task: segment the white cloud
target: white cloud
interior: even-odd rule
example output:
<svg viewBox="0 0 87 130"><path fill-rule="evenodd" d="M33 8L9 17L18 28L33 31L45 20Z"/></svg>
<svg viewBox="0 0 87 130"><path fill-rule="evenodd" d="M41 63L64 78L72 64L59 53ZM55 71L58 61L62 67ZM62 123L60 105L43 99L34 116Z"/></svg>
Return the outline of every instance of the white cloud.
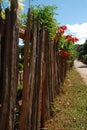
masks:
<svg viewBox="0 0 87 130"><path fill-rule="evenodd" d="M84 23L80 24L76 24L70 25L68 24L66 25L68 30L69 30L71 34L75 34L73 35L79 39L78 45L79 44L83 44L87 38L87 23Z"/></svg>

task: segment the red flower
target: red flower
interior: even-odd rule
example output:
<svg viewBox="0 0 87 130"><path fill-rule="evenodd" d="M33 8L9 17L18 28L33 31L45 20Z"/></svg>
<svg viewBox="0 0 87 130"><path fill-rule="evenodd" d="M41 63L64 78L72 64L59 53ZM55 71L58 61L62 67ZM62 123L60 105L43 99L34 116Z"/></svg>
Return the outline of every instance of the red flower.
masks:
<svg viewBox="0 0 87 130"><path fill-rule="evenodd" d="M64 32L67 28L66 26L61 26L58 28L58 32L63 34Z"/></svg>
<svg viewBox="0 0 87 130"><path fill-rule="evenodd" d="M66 38L69 42L70 41L72 40L72 35L70 34L71 35L67 35Z"/></svg>
<svg viewBox="0 0 87 130"><path fill-rule="evenodd" d="M59 50L59 55L61 56L68 57L70 54L71 53L61 50Z"/></svg>
<svg viewBox="0 0 87 130"><path fill-rule="evenodd" d="M70 55L69 52L65 52L64 51L63 56L68 57Z"/></svg>
<svg viewBox="0 0 87 130"><path fill-rule="evenodd" d="M80 40L79 39L75 37L73 37L72 40L72 42L76 42Z"/></svg>
<svg viewBox="0 0 87 130"><path fill-rule="evenodd" d="M67 30L67 26L60 26L60 29L65 30L63 31Z"/></svg>
<svg viewBox="0 0 87 130"><path fill-rule="evenodd" d="M79 39L75 37L72 37L72 35L67 35L66 38L68 41L69 42L70 41L75 42L79 41Z"/></svg>
<svg viewBox="0 0 87 130"><path fill-rule="evenodd" d="M64 34L64 30L60 28L59 33Z"/></svg>

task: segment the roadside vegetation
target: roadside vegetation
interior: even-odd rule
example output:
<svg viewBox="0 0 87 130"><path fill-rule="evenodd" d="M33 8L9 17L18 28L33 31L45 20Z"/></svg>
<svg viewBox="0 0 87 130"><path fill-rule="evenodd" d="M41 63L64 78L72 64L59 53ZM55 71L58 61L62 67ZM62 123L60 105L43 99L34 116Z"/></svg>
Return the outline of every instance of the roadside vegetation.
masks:
<svg viewBox="0 0 87 130"><path fill-rule="evenodd" d="M75 47L77 52L77 59L86 64L87 64L87 41L86 39L85 43L80 45L78 43Z"/></svg>
<svg viewBox="0 0 87 130"><path fill-rule="evenodd" d="M47 121L46 122L46 126L44 126L48 129L46 130L87 130L87 86L85 85L77 71L76 72L75 68L71 68L73 69L69 72L68 73L65 81L63 86L61 88L60 93L56 98L53 104L52 105L53 117L52 117Z"/></svg>

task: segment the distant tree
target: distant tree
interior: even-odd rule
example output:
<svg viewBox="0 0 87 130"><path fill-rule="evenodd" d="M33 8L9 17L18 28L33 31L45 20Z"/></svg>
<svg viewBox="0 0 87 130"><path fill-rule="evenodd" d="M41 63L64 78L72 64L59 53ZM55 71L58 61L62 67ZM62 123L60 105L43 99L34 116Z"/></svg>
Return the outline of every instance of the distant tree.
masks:
<svg viewBox="0 0 87 130"><path fill-rule="evenodd" d="M77 59L87 64L87 39L84 44L78 45L76 47L77 55Z"/></svg>

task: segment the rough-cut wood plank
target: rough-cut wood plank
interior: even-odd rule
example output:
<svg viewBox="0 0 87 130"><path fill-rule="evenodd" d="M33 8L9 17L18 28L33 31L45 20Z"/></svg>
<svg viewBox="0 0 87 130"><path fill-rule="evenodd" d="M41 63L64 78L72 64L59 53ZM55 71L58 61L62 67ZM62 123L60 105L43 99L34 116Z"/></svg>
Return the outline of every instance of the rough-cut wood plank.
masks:
<svg viewBox="0 0 87 130"><path fill-rule="evenodd" d="M36 126L36 130L40 129L41 125L41 118L42 104L42 61L43 47L42 41L43 37L43 30L40 30L38 34L39 35L38 44L39 49L37 53L39 55L37 55L39 59L38 60L38 65L40 65L36 67L38 67L38 70L37 75L39 71L39 73L37 83L39 80L39 84L36 84L40 86L36 86L39 88L37 88L38 92L37 101L37 113ZM38 49L38 48L37 47L37 49Z"/></svg>
<svg viewBox="0 0 87 130"><path fill-rule="evenodd" d="M2 70L3 68L2 80L3 84L2 82L2 91L3 95L2 108L1 112L0 125L0 129L5 130L7 127L8 129L9 119L8 121L9 115L9 111L10 97L10 87L9 85L10 81L9 83L10 77L9 73L10 69L9 66L10 68L9 55L10 57L9 53L10 49L9 47L10 37L10 31L9 27L10 23L10 15L9 10L5 11L7 12L6 15L6 19L5 32L5 36L4 40L5 39L2 46L5 46L1 49L3 49L3 56L2 58L3 66Z"/></svg>
<svg viewBox="0 0 87 130"><path fill-rule="evenodd" d="M33 101L32 103L33 99L34 91L35 77L35 72L36 58L36 25L34 25L33 36L33 40L32 38L33 41L31 47L32 45L31 49L32 47L31 52L31 56L29 70L29 74L28 89L28 109L29 107L28 112L28 119L27 124L28 122L27 127L31 129L32 123L32 119L31 121L32 116L32 112L33 106L32 105Z"/></svg>
<svg viewBox="0 0 87 130"><path fill-rule="evenodd" d="M47 102L47 107L48 111L47 114L48 112L48 117L51 116L51 104L53 100L52 93L52 81L51 76L52 72L51 74L52 70L51 65L51 55L52 51L51 53L51 48L52 42L51 44L50 37L48 40L48 45L47 43L48 47L46 48L48 48L47 52L48 52L47 56L48 55L47 61L48 59L48 63L47 72L48 72L47 77L48 75L47 81L48 79L47 84L47 89L48 93L47 91L48 95L47 93L48 97ZM49 34L47 35L49 36Z"/></svg>
<svg viewBox="0 0 87 130"><path fill-rule="evenodd" d="M18 77L18 40L19 36L18 32L19 32L17 21L17 7L18 5L17 0L13 1L15 0L11 0L11 14L10 12L11 16L10 14L11 20L11 24L10 29L11 27L10 42L10 46L9 44L10 48L10 56L11 54L10 59L11 57L10 62L10 107L9 122L9 130L10 130L14 129L15 117L15 111L14 111L16 107L16 97L17 93Z"/></svg>
<svg viewBox="0 0 87 130"><path fill-rule="evenodd" d="M27 29L25 37L25 41L24 54L24 68L23 83L23 92L22 96L23 94L22 103L22 108L20 117L19 130L27 130L27 127L26 129L27 125L27 117L28 111L27 113L28 109L28 78L29 74L28 63L29 62L28 59L29 52L28 54L29 49L30 39L30 8L28 11L28 18L27 25Z"/></svg>
<svg viewBox="0 0 87 130"><path fill-rule="evenodd" d="M51 86L49 85L49 66L51 65L49 64L49 46L50 46L50 36L49 36L49 33L46 31L46 36L45 36L46 38L45 38L46 40L45 40L45 78L46 78L46 88L45 88L44 95L47 95L45 96L47 98L45 99L46 101L45 101L45 120L47 120L50 115L50 103L49 103L49 87ZM46 91L46 92L45 92ZM45 93L46 93L46 94Z"/></svg>
<svg viewBox="0 0 87 130"><path fill-rule="evenodd" d="M46 56L46 44L49 44L47 43L46 42L46 31L43 31L43 37L42 41L43 39L42 44L42 106L41 119L41 127L43 128L45 124L46 114L47 111L46 110L47 107L46 106L47 92L47 81L46 68L47 66L46 65L47 61Z"/></svg>
<svg viewBox="0 0 87 130"><path fill-rule="evenodd" d="M36 66L35 71L35 77L34 92L32 104L32 114L31 121L32 125L31 126L31 130L36 130L40 129L40 121L41 117L39 116L38 115L38 111L40 113L41 110L39 110L39 106L40 108L39 104L40 96L39 98L40 93L39 95L40 91L40 75L41 61L41 52L40 54L41 50L41 46L40 37L39 38L40 34L41 36L39 26L38 21L36 27L37 25L36 29L37 27L36 36L37 36L36 39L37 39L36 44L37 45L36 48L36 63L35 68Z"/></svg>
<svg viewBox="0 0 87 130"><path fill-rule="evenodd" d="M2 62L1 64L3 65L2 72L3 72L2 77L2 88L3 92L2 90L3 95L2 108L0 122L0 129L5 130L7 129L10 130L14 129L15 115L14 117L15 113L14 110L16 106L16 98L17 82L17 77L18 73L17 72L18 64L17 60L18 61L18 32L17 34L18 30L17 25L16 19L17 21L17 14L14 8L13 9L12 11L11 9L11 13L7 8L6 12L5 29L4 35L5 33L4 37L4 41L1 47L3 49Z"/></svg>
<svg viewBox="0 0 87 130"><path fill-rule="evenodd" d="M1 30L2 26L1 22L2 24L2 18L0 16L0 91L1 89L0 94L0 105L2 101L1 102L2 98L1 100L2 95L1 97L2 93L2 81L1 77L3 77L1 75L2 71L1 66L2 62L1 64L1 49L2 37ZM0 13L1 15L1 11L0 9ZM1 106L0 108L1 110Z"/></svg>

